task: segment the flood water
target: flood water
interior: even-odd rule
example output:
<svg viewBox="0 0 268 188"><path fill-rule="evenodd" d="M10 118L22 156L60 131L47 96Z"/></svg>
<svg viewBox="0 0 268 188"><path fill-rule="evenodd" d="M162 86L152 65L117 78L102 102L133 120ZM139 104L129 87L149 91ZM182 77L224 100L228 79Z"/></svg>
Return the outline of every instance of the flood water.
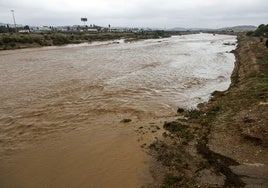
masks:
<svg viewBox="0 0 268 188"><path fill-rule="evenodd" d="M237 42L235 36L204 34L195 34L161 39L149 40L126 43L123 40L57 47L47 47L35 49L26 49L0 52L0 187L139 187L153 181L149 171L149 157L141 148L141 136L135 131L140 126L146 126L153 123L161 125L167 119L175 116L177 107L194 108L199 103L208 100L211 92L215 90L226 90L230 83L230 76L233 69L235 59L233 54L228 52L235 49L235 45L224 45L224 43L232 43ZM149 133L142 136L152 139L157 135ZM131 119L131 123L120 123L125 118Z"/></svg>

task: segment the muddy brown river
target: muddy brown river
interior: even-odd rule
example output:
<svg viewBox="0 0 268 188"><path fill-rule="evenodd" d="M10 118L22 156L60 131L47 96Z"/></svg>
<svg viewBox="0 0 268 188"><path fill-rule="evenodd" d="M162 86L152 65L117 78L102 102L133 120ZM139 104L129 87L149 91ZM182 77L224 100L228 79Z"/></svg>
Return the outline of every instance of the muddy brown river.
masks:
<svg viewBox="0 0 268 188"><path fill-rule="evenodd" d="M236 42L235 36L204 34L177 36L165 39L149 40L126 43L122 40L56 47L49 47L8 51L0 51L0 187L10 188L20 187L24 188L49 187L84 187L101 188L140 187L153 181L149 170L150 158L140 146L144 144L148 144L161 135L163 121L175 118L177 107L195 108L197 104L208 100L211 92L215 90L226 90L230 83L230 77L234 64L234 55L228 52L235 49L235 45L228 45ZM160 131L149 131L152 125L161 127ZM138 131L141 126L149 129L143 133ZM121 123L122 119L132 119L130 123Z"/></svg>

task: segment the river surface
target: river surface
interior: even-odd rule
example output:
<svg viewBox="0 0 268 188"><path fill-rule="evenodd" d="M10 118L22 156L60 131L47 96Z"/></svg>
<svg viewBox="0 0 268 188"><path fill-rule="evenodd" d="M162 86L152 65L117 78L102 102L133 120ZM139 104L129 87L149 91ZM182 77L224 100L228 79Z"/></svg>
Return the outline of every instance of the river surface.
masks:
<svg viewBox="0 0 268 188"><path fill-rule="evenodd" d="M190 108L195 108L198 103L207 101L214 90L226 90L230 83L230 76L234 66L235 56L228 52L235 49L235 45L228 45L236 42L236 36L204 34L179 36L163 39L148 40L126 43L122 40L56 47L48 47L33 49L25 49L0 52L0 187L128 187L140 187L153 181L149 169L149 163L150 159L140 145L146 140L153 141L158 133L147 131L142 135L137 132L140 126L148 127L154 124L161 128L164 121L175 116L177 107ZM122 119L132 119L130 123L121 123Z"/></svg>

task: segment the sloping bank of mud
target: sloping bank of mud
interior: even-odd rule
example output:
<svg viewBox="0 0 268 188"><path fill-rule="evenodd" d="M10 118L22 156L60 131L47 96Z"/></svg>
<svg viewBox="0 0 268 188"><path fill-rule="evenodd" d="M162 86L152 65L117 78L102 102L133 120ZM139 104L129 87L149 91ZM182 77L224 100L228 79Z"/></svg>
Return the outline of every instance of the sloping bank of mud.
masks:
<svg viewBox="0 0 268 188"><path fill-rule="evenodd" d="M232 83L228 90L223 92L215 91L208 103L200 104L197 110L186 111L183 109L178 108L178 118L171 122L166 122L163 127L167 130L163 134L163 138L159 139L150 145L149 148L151 154L155 160L152 166L152 173L156 183L148 187L268 187L268 97L268 50L259 38L247 37L242 34L238 34L238 46L234 53L236 57L235 67L231 77Z"/></svg>

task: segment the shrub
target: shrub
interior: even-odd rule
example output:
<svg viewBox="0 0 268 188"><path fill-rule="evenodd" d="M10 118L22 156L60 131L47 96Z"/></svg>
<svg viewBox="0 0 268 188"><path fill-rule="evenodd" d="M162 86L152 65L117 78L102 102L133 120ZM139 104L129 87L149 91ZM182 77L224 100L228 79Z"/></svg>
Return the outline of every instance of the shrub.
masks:
<svg viewBox="0 0 268 188"><path fill-rule="evenodd" d="M196 109L190 109L189 111L188 109L186 116L190 119L198 119L202 114L202 112Z"/></svg>
<svg viewBox="0 0 268 188"><path fill-rule="evenodd" d="M248 31L246 35L248 36L252 36L254 33L254 31L249 31L249 33Z"/></svg>
<svg viewBox="0 0 268 188"><path fill-rule="evenodd" d="M8 43L12 41L13 40L9 37L4 36L2 39L3 43L7 44Z"/></svg>
<svg viewBox="0 0 268 188"><path fill-rule="evenodd" d="M15 42L11 42L10 45L13 49L16 45L16 43Z"/></svg>
<svg viewBox="0 0 268 188"><path fill-rule="evenodd" d="M56 45L60 45L69 43L69 40L67 36L61 34L57 34L55 35L52 37L51 37L53 40L53 44Z"/></svg>
<svg viewBox="0 0 268 188"><path fill-rule="evenodd" d="M175 133L181 131L181 130L186 128L186 126L182 124L181 123L176 121L171 121L173 122L165 122L163 127L167 130L173 133Z"/></svg>
<svg viewBox="0 0 268 188"><path fill-rule="evenodd" d="M257 36L263 36L267 35L268 31L268 23L267 25L263 24L259 25L257 29L254 31L254 35Z"/></svg>
<svg viewBox="0 0 268 188"><path fill-rule="evenodd" d="M184 139L185 144L189 142L189 141L193 139L193 135L189 129L189 127L188 126L176 121L171 121L173 122L166 122L163 127L170 132L177 135L179 137Z"/></svg>
<svg viewBox="0 0 268 188"><path fill-rule="evenodd" d="M45 40L50 40L50 36L46 35L44 35Z"/></svg>

